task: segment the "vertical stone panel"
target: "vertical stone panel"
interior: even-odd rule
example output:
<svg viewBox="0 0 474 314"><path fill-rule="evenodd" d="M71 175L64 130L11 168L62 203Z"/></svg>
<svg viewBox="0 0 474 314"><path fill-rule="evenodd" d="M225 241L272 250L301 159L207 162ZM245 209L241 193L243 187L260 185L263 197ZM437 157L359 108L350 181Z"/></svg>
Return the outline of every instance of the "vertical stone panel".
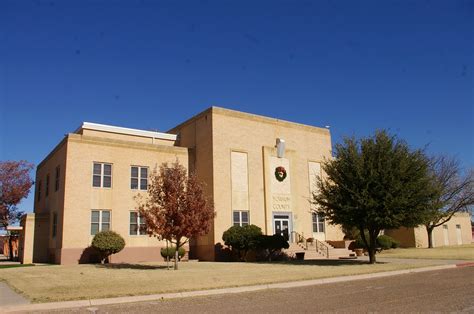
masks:
<svg viewBox="0 0 474 314"><path fill-rule="evenodd" d="M231 151L231 174L232 196L232 210L249 210L249 201L248 196L249 192L248 179L248 158L247 153L241 152Z"/></svg>

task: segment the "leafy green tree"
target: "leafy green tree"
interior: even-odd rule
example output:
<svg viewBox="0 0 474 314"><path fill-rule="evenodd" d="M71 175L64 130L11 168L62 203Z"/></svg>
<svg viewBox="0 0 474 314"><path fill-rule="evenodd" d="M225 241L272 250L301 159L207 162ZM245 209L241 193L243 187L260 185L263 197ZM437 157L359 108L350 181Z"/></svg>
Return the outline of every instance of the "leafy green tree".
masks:
<svg viewBox="0 0 474 314"><path fill-rule="evenodd" d="M371 263L376 263L375 253L377 245L376 240L381 230L416 226L421 223L428 202L432 196L432 190L426 187L430 185L430 178L428 173L429 161L422 150L411 150L406 143L385 131L377 131L373 136L359 139L351 138L345 138L343 143L335 145L335 158L324 162L322 168L327 177L318 179L318 192L313 194L313 201L318 211L323 213L333 224L358 228L363 241L366 245Z"/></svg>
<svg viewBox="0 0 474 314"><path fill-rule="evenodd" d="M225 245L229 246L232 250L238 254L240 260L244 261L246 256L249 251L258 248L260 243L260 236L262 236L262 232L260 228L254 225L248 225L243 227L239 226L233 226L224 232L222 238L224 241Z"/></svg>
<svg viewBox="0 0 474 314"><path fill-rule="evenodd" d="M463 174L458 160L445 156L441 156L433 159L431 164L432 186L435 192L434 196L427 207L426 216L423 223L426 228L428 236L428 247L433 248L432 234L433 230L449 221L454 215L460 212L468 212L474 204L474 170L470 169Z"/></svg>
<svg viewBox="0 0 474 314"><path fill-rule="evenodd" d="M117 233L113 231L103 231L96 234L93 239L92 243L92 247L99 251L101 256L100 258L102 264L108 262L109 255L115 254L121 251L125 246L125 242L122 236Z"/></svg>

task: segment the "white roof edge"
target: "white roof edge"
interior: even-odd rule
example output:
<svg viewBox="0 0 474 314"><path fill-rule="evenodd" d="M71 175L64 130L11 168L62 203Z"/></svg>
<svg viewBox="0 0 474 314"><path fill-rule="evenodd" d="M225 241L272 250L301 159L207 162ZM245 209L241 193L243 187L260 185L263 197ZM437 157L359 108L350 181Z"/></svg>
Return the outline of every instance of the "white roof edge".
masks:
<svg viewBox="0 0 474 314"><path fill-rule="evenodd" d="M160 139L176 141L177 135L173 134L158 132L142 130L122 127L113 126L101 124L87 122L83 122L82 125L74 132L77 133L82 129L87 129L107 132L114 133L132 135Z"/></svg>

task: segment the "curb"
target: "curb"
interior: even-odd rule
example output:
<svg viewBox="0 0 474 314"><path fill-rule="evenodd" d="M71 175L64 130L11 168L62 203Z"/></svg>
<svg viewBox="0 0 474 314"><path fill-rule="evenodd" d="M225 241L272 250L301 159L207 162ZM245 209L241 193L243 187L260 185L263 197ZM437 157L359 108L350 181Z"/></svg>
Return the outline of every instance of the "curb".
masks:
<svg viewBox="0 0 474 314"><path fill-rule="evenodd" d="M248 292L271 289L277 289L301 287L359 280L386 277L414 273L438 270L450 269L460 267L474 266L474 262L470 263L466 263L435 266L411 269L374 273L370 274L354 275L309 280L289 282L267 284L237 287L182 292L135 296L96 299L58 302L42 303L12 306L6 306L1 308L1 313L8 313L60 309L105 305L129 303L191 297L202 296L209 296L223 294Z"/></svg>

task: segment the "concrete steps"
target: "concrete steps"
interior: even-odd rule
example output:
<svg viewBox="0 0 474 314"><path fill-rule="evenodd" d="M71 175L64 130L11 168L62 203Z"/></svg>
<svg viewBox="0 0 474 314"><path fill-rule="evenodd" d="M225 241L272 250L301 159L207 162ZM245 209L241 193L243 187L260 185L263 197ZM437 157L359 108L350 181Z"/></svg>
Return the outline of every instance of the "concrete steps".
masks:
<svg viewBox="0 0 474 314"><path fill-rule="evenodd" d="M304 252L305 254L304 260L327 259L327 258L334 259L355 257L355 253L345 248L335 248L328 244L329 243L324 242L324 244L328 246L329 250L329 256L326 256L325 252L320 252L316 251L316 245L308 244L308 248L302 243L290 243L289 248L283 251L288 255L295 257L297 253Z"/></svg>

